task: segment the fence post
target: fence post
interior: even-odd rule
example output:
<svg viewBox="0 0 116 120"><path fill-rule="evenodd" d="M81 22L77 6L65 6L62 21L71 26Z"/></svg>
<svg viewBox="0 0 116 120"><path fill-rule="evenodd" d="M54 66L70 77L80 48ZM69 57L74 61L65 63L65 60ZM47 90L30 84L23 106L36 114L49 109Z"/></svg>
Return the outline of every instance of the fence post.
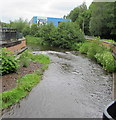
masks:
<svg viewBox="0 0 116 120"><path fill-rule="evenodd" d="M112 92L113 90L112 94L113 92L113 100L115 100L116 98L116 70L113 74L113 87ZM116 43L113 43L112 46L113 55L115 60L115 64L116 62Z"/></svg>
<svg viewBox="0 0 116 120"><path fill-rule="evenodd" d="M113 75L113 100L115 100L116 98L116 72L114 72Z"/></svg>

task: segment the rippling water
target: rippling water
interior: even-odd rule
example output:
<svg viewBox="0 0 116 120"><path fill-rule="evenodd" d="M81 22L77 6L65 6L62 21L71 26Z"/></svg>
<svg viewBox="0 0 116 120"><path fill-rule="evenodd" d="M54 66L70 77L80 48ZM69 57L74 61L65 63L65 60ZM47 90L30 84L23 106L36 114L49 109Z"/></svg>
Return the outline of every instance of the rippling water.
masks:
<svg viewBox="0 0 116 120"><path fill-rule="evenodd" d="M14 105L13 107L8 110L4 111L3 117L16 118L82 118L101 118L102 116L103 111L105 107L111 100L112 77L110 74L105 74L101 67L87 58L81 55L76 55L70 52L66 52L46 51L35 51L34 54L38 54L41 53L45 54L49 56L51 60L48 70L45 71L42 81L31 91L29 95L18 104Z"/></svg>

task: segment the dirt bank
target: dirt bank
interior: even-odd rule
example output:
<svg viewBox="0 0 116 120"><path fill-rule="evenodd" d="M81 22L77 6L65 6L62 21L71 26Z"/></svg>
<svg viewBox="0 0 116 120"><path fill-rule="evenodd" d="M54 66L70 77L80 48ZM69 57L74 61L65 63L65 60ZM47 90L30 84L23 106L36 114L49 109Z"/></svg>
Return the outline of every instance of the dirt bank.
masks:
<svg viewBox="0 0 116 120"><path fill-rule="evenodd" d="M13 88L15 88L17 84L16 80L17 82L17 78L18 79L27 74L33 73L34 71L41 67L41 64L35 62L31 62L29 66L27 68L25 67L20 67L17 71L17 73L13 73L2 76L0 80L0 85L2 88L0 92L2 92L10 90Z"/></svg>

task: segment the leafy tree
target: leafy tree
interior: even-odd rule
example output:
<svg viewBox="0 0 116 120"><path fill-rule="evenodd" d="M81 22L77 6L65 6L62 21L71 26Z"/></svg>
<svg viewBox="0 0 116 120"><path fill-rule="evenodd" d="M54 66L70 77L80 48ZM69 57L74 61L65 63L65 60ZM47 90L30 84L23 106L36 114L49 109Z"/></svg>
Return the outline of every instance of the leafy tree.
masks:
<svg viewBox="0 0 116 120"><path fill-rule="evenodd" d="M91 11L89 9L80 14L76 20L76 23L79 24L80 27L86 35L90 35L89 26L89 24L91 16Z"/></svg>
<svg viewBox="0 0 116 120"><path fill-rule="evenodd" d="M89 23L91 16L91 11L88 9L87 11L87 7L85 3L83 3L83 4L75 8L71 11L67 17L68 18L69 18L73 21L71 22L76 22L80 27L83 31L84 33L89 35L90 34L89 29Z"/></svg>
<svg viewBox="0 0 116 120"><path fill-rule="evenodd" d="M42 38L45 41L43 42L48 42L49 45L54 46L61 48L71 49L73 48L72 46L76 43L85 41L84 40L84 36L83 32L82 32L77 24L72 22L63 22L61 23L60 23L58 27L55 27L52 23L50 24L39 26L39 30L37 34L36 34L37 36Z"/></svg>
<svg viewBox="0 0 116 120"><path fill-rule="evenodd" d="M50 23L50 24L45 25L47 24L45 24L41 26L39 26L38 37L42 37L44 40L45 41L49 42L51 44L50 42L52 41L52 34L53 34L55 29L56 29L54 25L52 24L54 23Z"/></svg>
<svg viewBox="0 0 116 120"><path fill-rule="evenodd" d="M38 25L36 24L32 24L30 30L30 34L34 36L35 36L38 30Z"/></svg>
<svg viewBox="0 0 116 120"><path fill-rule="evenodd" d="M75 8L71 11L67 17L68 19L69 17L72 21L73 22L77 21L75 20L78 19L79 15L83 13L83 12L87 10L87 5L86 7L85 1L83 4Z"/></svg>
<svg viewBox="0 0 116 120"><path fill-rule="evenodd" d="M70 49L74 43L81 42L85 41L84 40L84 37L83 32L82 32L77 24L72 22L61 22L63 23L59 24L58 29L58 41L59 39L58 43L61 48L66 48ZM57 42L56 43L57 45Z"/></svg>
<svg viewBox="0 0 116 120"><path fill-rule="evenodd" d="M10 21L10 27L13 28L17 29L18 32L22 32L25 27L29 26L28 22L26 21L28 20L22 20L24 19L20 18L19 19L14 21Z"/></svg>
<svg viewBox="0 0 116 120"><path fill-rule="evenodd" d="M93 2L91 5L90 9L92 10L92 14L90 24L90 31L92 35L99 36L105 38L112 38L116 35L115 26L115 20L114 22L115 18L114 11L115 7L114 6L116 3L114 2Z"/></svg>
<svg viewBox="0 0 116 120"><path fill-rule="evenodd" d="M23 35L26 36L31 34L31 28L29 26L25 26L23 30L22 31Z"/></svg>

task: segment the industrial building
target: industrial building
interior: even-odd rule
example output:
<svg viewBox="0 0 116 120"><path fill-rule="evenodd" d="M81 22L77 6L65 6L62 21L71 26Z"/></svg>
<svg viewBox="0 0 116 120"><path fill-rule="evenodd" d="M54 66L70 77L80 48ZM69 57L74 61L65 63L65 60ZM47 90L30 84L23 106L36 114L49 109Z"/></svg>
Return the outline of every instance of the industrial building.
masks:
<svg viewBox="0 0 116 120"><path fill-rule="evenodd" d="M59 26L57 25L61 22L67 22L72 20L68 19L60 18L46 17L43 17L35 16L30 20L29 24L31 25L35 23L40 24L45 24L52 23L56 26Z"/></svg>

